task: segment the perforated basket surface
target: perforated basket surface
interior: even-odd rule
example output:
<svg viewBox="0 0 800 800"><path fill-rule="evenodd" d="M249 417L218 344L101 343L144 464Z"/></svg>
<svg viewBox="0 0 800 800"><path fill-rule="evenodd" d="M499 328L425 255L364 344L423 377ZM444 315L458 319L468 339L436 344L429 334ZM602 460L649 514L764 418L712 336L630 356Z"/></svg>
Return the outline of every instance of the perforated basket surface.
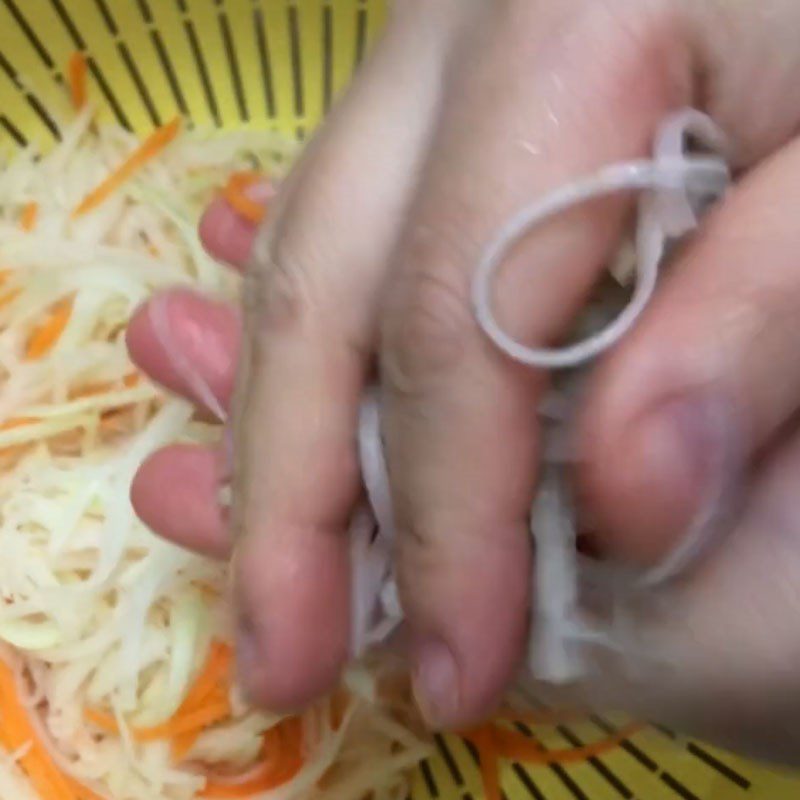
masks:
<svg viewBox="0 0 800 800"><path fill-rule="evenodd" d="M90 92L107 117L141 134L180 113L187 121L222 128L274 128L302 138L316 125L349 78L383 24L386 9L376 0L0 0L0 146L10 148L32 143L45 147L59 136L56 120L70 118L64 70L71 53L81 50L88 60ZM505 764L501 784L508 800L778 800L800 798L800 777L763 767L698 742L689 741L665 729L650 726L631 736L611 751L579 763L532 766ZM455 737L436 737L437 755L422 765L414 779L413 800L479 800L481 793L476 753L469 745ZM559 726L546 725L523 728L546 748L572 748L608 737L621 721L610 713Z"/></svg>

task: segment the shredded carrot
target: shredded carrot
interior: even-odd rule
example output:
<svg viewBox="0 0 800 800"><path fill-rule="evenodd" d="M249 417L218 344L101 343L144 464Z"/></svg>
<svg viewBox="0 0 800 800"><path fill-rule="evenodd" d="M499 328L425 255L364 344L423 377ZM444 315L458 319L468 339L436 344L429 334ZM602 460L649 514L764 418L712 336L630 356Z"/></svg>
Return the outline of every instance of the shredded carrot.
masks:
<svg viewBox="0 0 800 800"><path fill-rule="evenodd" d="M179 762L185 759L196 743L202 732L201 730L196 730L187 733L176 735L171 742L171 755L174 762Z"/></svg>
<svg viewBox="0 0 800 800"><path fill-rule="evenodd" d="M158 128L145 139L142 143L122 164L85 197L72 213L73 219L91 211L100 205L131 177L166 148L177 135L180 129L180 119L176 118L170 122Z"/></svg>
<svg viewBox="0 0 800 800"><path fill-rule="evenodd" d="M104 382L85 385L84 387L70 393L70 399L79 399L94 396L112 391L117 388L113 382ZM134 388L139 382L141 378L138 373L130 373L122 379L122 385L126 388Z"/></svg>
<svg viewBox="0 0 800 800"><path fill-rule="evenodd" d="M40 421L38 418L30 417L20 417L16 418L12 418L0 424L0 430L8 430L27 425L36 423Z"/></svg>
<svg viewBox="0 0 800 800"><path fill-rule="evenodd" d="M479 755L481 776L486 800L499 800L502 796L499 783L499 763L500 759L515 761L528 765L535 764L546 765L557 764L561 765L579 763L613 750L626 739L642 729L643 725L634 722L617 730L612 736L583 746L554 750L545 750L536 740L516 731L490 723L464 732L462 736L476 748Z"/></svg>
<svg viewBox="0 0 800 800"><path fill-rule="evenodd" d="M74 793L82 800L105 800L101 796L71 777L67 777L67 782Z"/></svg>
<svg viewBox="0 0 800 800"><path fill-rule="evenodd" d="M19 759L20 765L28 777L36 793L44 800L97 800L97 795L89 789L61 772L50 756L45 745L40 740L17 693L17 688L14 674L8 665L0 661L0 709L3 723L0 727L0 742L7 751L12 752L28 745L28 749Z"/></svg>
<svg viewBox="0 0 800 800"><path fill-rule="evenodd" d="M69 87L72 104L75 109L80 110L85 106L87 99L87 62L85 56L80 52L74 52L70 58L68 64L68 69Z"/></svg>
<svg viewBox="0 0 800 800"><path fill-rule="evenodd" d="M9 304L21 294L21 288L15 288L4 294L5 295L0 295L0 308Z"/></svg>
<svg viewBox="0 0 800 800"><path fill-rule="evenodd" d="M23 208L20 218L20 226L24 231L29 232L35 228L38 217L39 205L35 202L28 202Z"/></svg>
<svg viewBox="0 0 800 800"><path fill-rule="evenodd" d="M501 800L502 796L500 782L499 757L494 743L492 730L487 727L476 732L474 736L473 742L479 753L479 766L484 792L484 800Z"/></svg>
<svg viewBox="0 0 800 800"><path fill-rule="evenodd" d="M0 296L0 307L6 305L15 299L21 292L21 288L15 288ZM0 286L4 286L13 275L13 271L8 269L0 269Z"/></svg>
<svg viewBox="0 0 800 800"><path fill-rule="evenodd" d="M232 649L224 642L214 641L211 645L207 659L203 667L175 715L198 709L202 704L215 689L225 688L225 682L230 670L233 656Z"/></svg>
<svg viewBox="0 0 800 800"><path fill-rule="evenodd" d="M210 778L199 796L206 798L243 798L275 788L292 779L303 766L303 736L302 723L299 717L292 717L283 720L277 725L265 732L263 749L264 757L260 770L250 779L239 783Z"/></svg>
<svg viewBox="0 0 800 800"><path fill-rule="evenodd" d="M224 643L216 641L212 643L204 666L177 712L176 716L201 707L211 693L223 684L229 673L232 660L232 649ZM174 737L171 746L172 757L176 761L182 760L192 748L203 730L198 729Z"/></svg>
<svg viewBox="0 0 800 800"><path fill-rule="evenodd" d="M55 305L48 318L39 328L34 331L28 342L26 350L26 359L31 360L39 359L52 349L65 329L71 315L72 303L68 301L63 301Z"/></svg>
<svg viewBox="0 0 800 800"><path fill-rule="evenodd" d="M262 223L266 213L266 206L250 198L247 194L247 189L265 179L258 172L247 171L232 173L222 191L222 195L232 209L242 218L254 224Z"/></svg>
<svg viewBox="0 0 800 800"><path fill-rule="evenodd" d="M165 722L151 727L132 727L131 734L135 741L146 742L161 739L172 739L172 756L178 761L187 754L203 730L228 718L232 712L229 699L228 675L232 659L232 651L228 645L214 641L211 646L207 660L184 700L171 718ZM85 718L104 732L117 734L119 729L115 716L107 712L95 709L86 709Z"/></svg>
<svg viewBox="0 0 800 800"><path fill-rule="evenodd" d="M114 733L118 732L118 727L115 716L108 712L95 709L86 709L84 715L88 721L105 732Z"/></svg>
<svg viewBox="0 0 800 800"><path fill-rule="evenodd" d="M536 740L516 731L493 724L484 725L464 732L463 737L477 749L481 766L481 774L486 800L500 800L501 796L498 773L498 763L500 759L519 762L523 764L571 764L580 763L615 749L626 739L641 730L643 726L637 722L619 729L613 736L579 747L571 747L558 750L545 750Z"/></svg>
<svg viewBox="0 0 800 800"><path fill-rule="evenodd" d="M220 596L220 589L207 582L198 580L192 580L192 585L208 598L215 599Z"/></svg>
<svg viewBox="0 0 800 800"><path fill-rule="evenodd" d="M146 742L171 738L206 728L229 717L231 712L231 706L226 694L216 690L203 706L180 715L176 714L164 723L149 727L131 727L131 735L135 741ZM94 709L86 709L85 714L87 720L102 730L109 733L118 733L118 726L115 717L110 713Z"/></svg>
<svg viewBox="0 0 800 800"><path fill-rule="evenodd" d="M632 724L619 729L613 736L584 746L548 751L544 750L535 741L521 733L499 728L494 728L494 737L498 752L501 757L526 763L553 764L565 764L581 762L614 749L624 740L641 729L640 725Z"/></svg>

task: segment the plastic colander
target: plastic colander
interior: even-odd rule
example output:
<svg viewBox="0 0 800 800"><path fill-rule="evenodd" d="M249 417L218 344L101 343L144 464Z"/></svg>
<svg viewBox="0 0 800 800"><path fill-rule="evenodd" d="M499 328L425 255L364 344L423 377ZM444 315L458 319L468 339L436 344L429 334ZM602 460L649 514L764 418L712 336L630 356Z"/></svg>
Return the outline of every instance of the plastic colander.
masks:
<svg viewBox="0 0 800 800"><path fill-rule="evenodd" d="M319 121L360 60L383 23L386 9L379 0L59 0L0 0L0 144L11 147L33 143L45 147L58 135L54 119L70 116L63 70L72 52L82 51L88 60L90 92L108 117L142 134L178 114L198 124L229 128L276 128L302 138ZM508 800L779 800L800 797L800 777L767 768L650 725L599 756L575 762L527 766L510 763L503 765L502 786ZM437 755L422 765L414 778L412 800L478 800L482 795L476 755L470 746L456 737L437 737ZM546 749L573 749L609 737L621 722L619 715L607 714L565 723L522 726Z"/></svg>

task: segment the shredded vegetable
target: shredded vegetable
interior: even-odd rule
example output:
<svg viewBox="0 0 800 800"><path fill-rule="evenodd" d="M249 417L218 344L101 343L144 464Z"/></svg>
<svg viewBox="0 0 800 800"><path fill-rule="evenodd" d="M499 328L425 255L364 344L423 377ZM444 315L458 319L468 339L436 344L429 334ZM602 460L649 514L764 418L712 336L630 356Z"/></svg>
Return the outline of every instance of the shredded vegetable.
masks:
<svg viewBox="0 0 800 800"><path fill-rule="evenodd" d="M75 52L70 58L68 64L68 72L70 95L72 104L74 108L80 110L86 105L87 99L87 69L88 65L85 56L79 52Z"/></svg>
<svg viewBox="0 0 800 800"><path fill-rule="evenodd" d="M243 218L252 223L257 224L261 223L265 217L266 209L264 204L248 196L247 190L262 182L262 177L257 172L248 171L231 173L222 193L228 204Z"/></svg>
<svg viewBox="0 0 800 800"><path fill-rule="evenodd" d="M623 742L641 730L642 725L631 723L620 728L611 736L590 744L557 750L546 750L534 737L498 724L489 724L463 732L464 738L474 746L478 753L485 800L501 800L502 796L499 778L499 768L501 760L513 761L527 765L568 764L580 763L608 752L616 748Z"/></svg>
<svg viewBox="0 0 800 800"><path fill-rule="evenodd" d="M28 202L23 208L20 219L20 227L25 231L31 231L35 228L38 217L38 204L34 202Z"/></svg>
<svg viewBox="0 0 800 800"><path fill-rule="evenodd" d="M76 116L51 152L22 151L3 165L0 175L0 561L0 794L22 800L173 800L249 797L265 800L359 800L368 796L400 800L407 794L409 770L432 751L415 714L408 687L383 691L385 665L361 663L346 679L347 687L297 717L281 717L255 709L243 700L234 676L225 565L180 550L152 535L135 516L129 497L130 482L143 459L157 447L173 442L212 443L221 435L221 426L200 420L186 402L172 398L138 374L126 353L125 326L135 308L156 291L179 284L234 301L239 278L206 255L195 233L201 210L217 195L234 196L239 212L256 219L248 187L257 179L279 181L297 146L262 132L207 133L182 131L178 119L157 130L141 143L123 129L95 124L87 91L85 58L76 55L68 66L68 85Z"/></svg>
<svg viewBox="0 0 800 800"><path fill-rule="evenodd" d="M154 158L175 139L180 129L180 120L177 118L171 122L157 129L113 172L100 183L97 187L90 191L75 209L73 213L74 218L92 211L109 197L122 185L146 165L148 161Z"/></svg>

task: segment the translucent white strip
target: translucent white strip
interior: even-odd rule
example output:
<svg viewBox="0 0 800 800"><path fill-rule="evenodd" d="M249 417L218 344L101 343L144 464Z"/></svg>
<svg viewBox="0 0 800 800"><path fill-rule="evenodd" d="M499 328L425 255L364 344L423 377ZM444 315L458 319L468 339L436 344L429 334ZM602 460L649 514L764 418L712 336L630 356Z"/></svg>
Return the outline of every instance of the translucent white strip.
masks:
<svg viewBox="0 0 800 800"><path fill-rule="evenodd" d="M581 342L559 349L530 347L514 339L503 330L495 317L491 301L491 285L497 270L512 248L534 228L551 218L591 199L628 190L664 190L673 191L692 184L711 190L727 184L728 170L724 163L714 158L670 159L655 161L639 160L603 168L593 176L567 185L518 212L508 221L485 249L477 267L472 288L472 302L477 321L485 333L499 349L518 362L534 367L550 369L573 367L586 363L617 342L631 327L649 301L654 290L666 235L663 228L640 226L638 241L637 283L629 304L616 320L602 330ZM648 223L654 223L649 213L645 218Z"/></svg>

